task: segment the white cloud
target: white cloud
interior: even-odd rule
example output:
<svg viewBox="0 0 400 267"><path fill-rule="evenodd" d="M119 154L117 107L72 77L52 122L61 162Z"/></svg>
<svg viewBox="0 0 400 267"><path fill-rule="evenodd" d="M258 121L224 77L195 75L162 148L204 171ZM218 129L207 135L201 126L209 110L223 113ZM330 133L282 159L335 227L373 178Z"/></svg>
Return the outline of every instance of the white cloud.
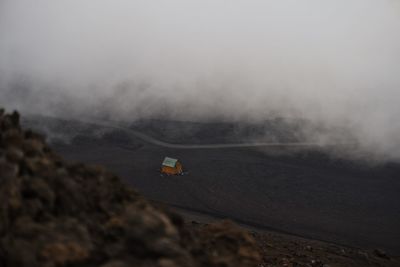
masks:
<svg viewBox="0 0 400 267"><path fill-rule="evenodd" d="M400 157L400 126L398 122L400 94L400 4L394 0L302 0L249 1L205 0L201 1L75 0L56 1L52 0L2 0L0 4L0 104L41 113L46 112L64 113L68 108L73 116L85 111L110 113L121 118L131 118L162 114L167 110L173 114L190 118L226 117L230 118L263 119L272 113L282 116L298 115L330 127L344 127L357 137L365 149L396 158Z"/></svg>

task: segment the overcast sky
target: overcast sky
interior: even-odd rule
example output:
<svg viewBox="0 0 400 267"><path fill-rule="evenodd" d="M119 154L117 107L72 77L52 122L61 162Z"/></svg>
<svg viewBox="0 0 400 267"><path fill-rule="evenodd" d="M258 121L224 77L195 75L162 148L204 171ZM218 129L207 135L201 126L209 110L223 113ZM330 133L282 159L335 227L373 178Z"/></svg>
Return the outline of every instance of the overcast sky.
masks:
<svg viewBox="0 0 400 267"><path fill-rule="evenodd" d="M132 0L0 0L0 104L10 109L17 108L27 113L38 113L77 117L85 113L91 116L107 114L119 119L167 115L173 118L198 120L212 118L262 120L271 116L302 117L329 127L343 127L357 137L364 148L391 158L400 159L400 0L264 0L260 1L196 0L140 1Z"/></svg>

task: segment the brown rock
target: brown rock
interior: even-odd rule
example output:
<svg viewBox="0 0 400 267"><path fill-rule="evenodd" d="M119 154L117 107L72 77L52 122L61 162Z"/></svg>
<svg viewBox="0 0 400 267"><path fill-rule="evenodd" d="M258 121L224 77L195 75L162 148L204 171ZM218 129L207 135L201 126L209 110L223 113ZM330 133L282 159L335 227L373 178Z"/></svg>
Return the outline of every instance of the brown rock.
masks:
<svg viewBox="0 0 400 267"><path fill-rule="evenodd" d="M30 131L23 131L19 125L19 113L8 115L0 112L0 265L37 267L80 266L122 267L131 266L188 267L238 266L242 267L256 266L260 258L257 247L251 235L228 222L224 222L203 227L199 224L196 230L186 228L182 218L176 214L151 204L135 191L124 184L115 176L109 173L102 167L79 164L70 165L50 150L46 145L42 137Z"/></svg>
<svg viewBox="0 0 400 267"><path fill-rule="evenodd" d="M29 157L33 157L41 154L42 152L43 154L44 145L40 140L36 139L27 139L23 141L22 147L25 154Z"/></svg>
<svg viewBox="0 0 400 267"><path fill-rule="evenodd" d="M15 147L11 147L7 149L6 156L7 160L12 162L17 163L21 160L23 159L24 155L23 151L18 148Z"/></svg>
<svg viewBox="0 0 400 267"><path fill-rule="evenodd" d="M386 253L386 252L380 249L374 249L374 254L379 257L382 258L386 259L390 259L390 258Z"/></svg>
<svg viewBox="0 0 400 267"><path fill-rule="evenodd" d="M41 260L45 262L49 262L57 264L64 264L68 263L81 262L85 260L89 257L89 252L86 248L75 242L59 242L46 245L43 248L39 253Z"/></svg>

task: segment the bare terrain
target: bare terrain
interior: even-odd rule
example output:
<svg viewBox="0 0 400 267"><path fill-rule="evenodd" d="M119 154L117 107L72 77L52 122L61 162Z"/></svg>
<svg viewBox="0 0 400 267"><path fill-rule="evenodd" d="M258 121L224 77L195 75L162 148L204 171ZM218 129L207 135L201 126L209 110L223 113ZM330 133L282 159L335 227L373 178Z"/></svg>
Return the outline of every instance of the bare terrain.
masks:
<svg viewBox="0 0 400 267"><path fill-rule="evenodd" d="M369 164L365 162L341 159L326 153L317 146L269 146L210 148L199 149L195 146L191 148L169 147L153 143L132 133L132 129L163 143L185 144L208 145L215 135L214 144L239 142L241 137L247 140L245 130L241 133L232 135L228 128L225 133L225 139L219 135L226 126L201 124L195 136L192 126L190 131L179 131L181 124L177 123L175 128L171 126L175 122L167 122L169 126L157 131L155 124L138 123L119 128L56 119L32 117L22 122L28 127L32 127L49 135L56 151L71 161L80 161L104 165L135 187L147 197L155 201L167 204L185 211L215 218L229 218L247 227L293 235L353 248L373 249L379 248L394 256L400 256L400 165L396 163ZM183 176L161 176L158 171L164 155L180 159L188 173ZM285 137L274 137L281 129L274 130L268 139L261 142L301 142L301 135L289 134ZM205 140L199 140L205 135Z"/></svg>

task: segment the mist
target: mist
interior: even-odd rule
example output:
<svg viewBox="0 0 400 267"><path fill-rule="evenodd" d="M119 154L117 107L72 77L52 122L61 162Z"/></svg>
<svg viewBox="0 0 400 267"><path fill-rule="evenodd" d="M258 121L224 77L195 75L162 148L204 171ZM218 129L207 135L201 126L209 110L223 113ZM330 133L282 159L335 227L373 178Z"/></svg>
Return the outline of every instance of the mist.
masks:
<svg viewBox="0 0 400 267"><path fill-rule="evenodd" d="M302 0L227 1L221 0L186 1L87 0L83 1L71 0L0 0L0 106L21 111L26 114L39 114L75 118L104 116L118 120L133 120L141 118L163 117L185 120L231 120L260 121L276 117L306 119L327 129L340 129L356 139L362 150L385 159L400 160L400 2L395 0ZM329 131L324 131L318 139L329 140Z"/></svg>

